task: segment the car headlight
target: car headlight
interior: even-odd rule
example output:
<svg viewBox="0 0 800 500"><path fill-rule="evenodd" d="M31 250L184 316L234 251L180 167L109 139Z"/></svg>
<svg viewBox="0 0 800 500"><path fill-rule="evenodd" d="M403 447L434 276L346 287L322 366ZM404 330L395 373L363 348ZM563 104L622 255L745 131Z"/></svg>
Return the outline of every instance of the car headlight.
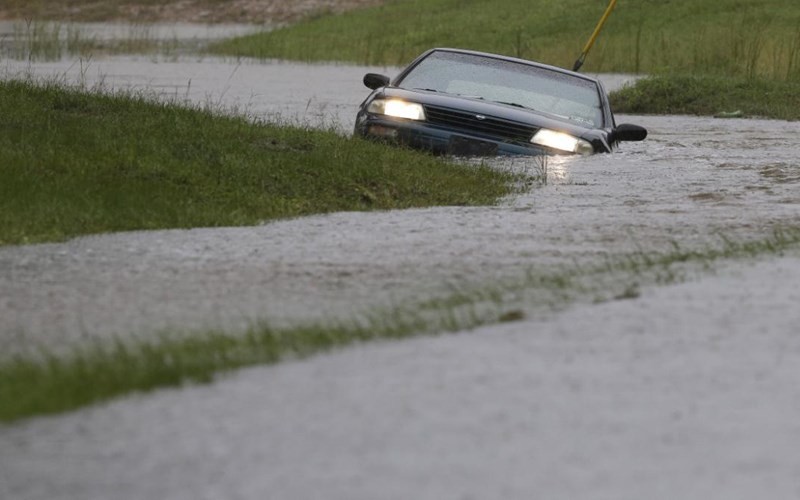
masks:
<svg viewBox="0 0 800 500"><path fill-rule="evenodd" d="M412 103L397 99L375 99L368 106L367 111L371 113L382 114L393 117L415 120L425 120L425 114L422 105L417 103Z"/></svg>
<svg viewBox="0 0 800 500"><path fill-rule="evenodd" d="M583 139L577 138L568 134L547 129L540 129L531 140L532 143L570 153L576 153L582 155L588 155L594 152L593 146L587 141Z"/></svg>

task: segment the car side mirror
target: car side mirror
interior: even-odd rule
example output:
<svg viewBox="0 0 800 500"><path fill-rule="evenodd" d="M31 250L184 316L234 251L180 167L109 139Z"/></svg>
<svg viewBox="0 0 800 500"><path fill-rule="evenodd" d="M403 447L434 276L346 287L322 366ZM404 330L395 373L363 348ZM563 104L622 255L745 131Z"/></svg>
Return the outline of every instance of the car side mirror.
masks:
<svg viewBox="0 0 800 500"><path fill-rule="evenodd" d="M390 83L390 78L384 75L373 73L368 73L363 77L363 82L365 86L373 90L382 87L386 86Z"/></svg>
<svg viewBox="0 0 800 500"><path fill-rule="evenodd" d="M641 141L646 138L648 133L645 128L637 125L629 124L621 124L615 128L613 134L614 141Z"/></svg>

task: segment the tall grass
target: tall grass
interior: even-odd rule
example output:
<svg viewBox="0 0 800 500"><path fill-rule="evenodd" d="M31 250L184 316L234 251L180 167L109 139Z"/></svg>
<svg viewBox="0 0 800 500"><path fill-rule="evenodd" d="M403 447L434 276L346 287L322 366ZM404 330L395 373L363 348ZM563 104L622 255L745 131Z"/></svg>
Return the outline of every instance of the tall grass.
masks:
<svg viewBox="0 0 800 500"><path fill-rule="evenodd" d="M607 52L611 52L611 58L607 59L603 71L633 71L659 74L694 73L740 77L752 79L758 78L782 81L800 80L798 64L800 60L800 17L794 29L785 27L777 20L782 14L776 11L773 16L753 18L745 11L739 17L701 27L697 31L681 37L647 28L645 21L640 28L641 34L634 41L636 59L632 65L624 60L625 46L628 42L628 36L614 35L609 38Z"/></svg>
<svg viewBox="0 0 800 500"><path fill-rule="evenodd" d="M36 243L107 231L257 224L267 220L335 211L403 208L437 205L487 205L514 191L518 176L482 165L467 166L409 150L393 148L326 131L256 122L244 117L223 116L207 109L189 109L178 104L154 102L145 96L93 94L52 84L0 81L0 210L0 244Z"/></svg>
<svg viewBox="0 0 800 500"><path fill-rule="evenodd" d="M564 67L571 67L608 2L588 0L496 0L480 1L448 0L404 0L387 2L384 6L314 19L277 31L244 37L218 44L212 49L219 53L248 57L293 59L310 61L339 60L358 63L401 65L431 46L451 46L495 52L537 60ZM681 71L781 79L797 79L800 54L800 4L793 0L764 0L757 2L743 2L739 0L694 0L690 2L656 2L652 0L629 0L620 3L610 18L588 59L584 71L653 73Z"/></svg>

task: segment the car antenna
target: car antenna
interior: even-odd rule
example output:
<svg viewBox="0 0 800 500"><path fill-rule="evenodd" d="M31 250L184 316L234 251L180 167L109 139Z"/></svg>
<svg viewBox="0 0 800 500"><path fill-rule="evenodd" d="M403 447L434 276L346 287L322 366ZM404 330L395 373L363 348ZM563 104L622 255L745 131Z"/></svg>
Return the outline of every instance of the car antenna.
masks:
<svg viewBox="0 0 800 500"><path fill-rule="evenodd" d="M581 68L589 51L592 47L602 28L617 3L617 0L611 0L605 12L598 23L594 31L585 46L580 56L575 62L572 70L576 72Z"/></svg>

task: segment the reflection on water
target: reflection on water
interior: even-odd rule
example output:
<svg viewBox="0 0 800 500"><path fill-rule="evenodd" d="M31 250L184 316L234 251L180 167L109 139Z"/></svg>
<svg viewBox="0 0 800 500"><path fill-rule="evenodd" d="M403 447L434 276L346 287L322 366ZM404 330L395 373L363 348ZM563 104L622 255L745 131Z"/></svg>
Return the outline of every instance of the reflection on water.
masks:
<svg viewBox="0 0 800 500"><path fill-rule="evenodd" d="M580 162L582 157L569 155L558 155L552 156L538 155L536 156L504 156L487 160L494 168L527 175L534 178L538 185L567 184L573 182L571 176L571 166L577 162Z"/></svg>
<svg viewBox="0 0 800 500"><path fill-rule="evenodd" d="M561 184L567 184L571 182L570 167L575 162L580 161L580 157L572 156L556 156L547 158L547 171L548 183Z"/></svg>

